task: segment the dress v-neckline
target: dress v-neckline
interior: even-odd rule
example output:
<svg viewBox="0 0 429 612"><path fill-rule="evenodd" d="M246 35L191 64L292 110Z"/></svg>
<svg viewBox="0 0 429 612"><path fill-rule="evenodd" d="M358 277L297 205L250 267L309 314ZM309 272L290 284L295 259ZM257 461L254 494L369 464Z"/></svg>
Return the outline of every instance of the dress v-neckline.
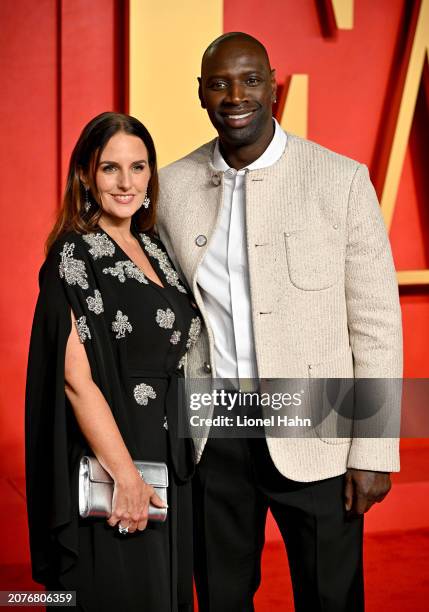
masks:
<svg viewBox="0 0 429 612"><path fill-rule="evenodd" d="M146 250L143 245L139 234L135 235L132 231L131 233L136 239L138 242L142 251L146 255L149 264L155 274L159 280L162 284L156 282L149 278L142 268L128 255L111 235L98 225L98 227L102 233L106 235L107 238L112 241L115 246L126 258L129 261L142 273L149 283L153 284L156 287L161 290L165 290L167 288L161 279L160 276L158 263L155 257L153 257L150 253L146 253ZM156 267L155 269L151 261L155 262Z"/></svg>

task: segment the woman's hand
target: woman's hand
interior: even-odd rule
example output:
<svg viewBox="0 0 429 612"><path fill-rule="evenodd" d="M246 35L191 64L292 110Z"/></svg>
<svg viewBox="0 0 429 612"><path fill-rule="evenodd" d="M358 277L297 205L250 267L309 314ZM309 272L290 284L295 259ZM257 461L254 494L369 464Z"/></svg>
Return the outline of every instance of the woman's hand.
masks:
<svg viewBox="0 0 429 612"><path fill-rule="evenodd" d="M118 524L123 528L128 527L128 532L133 533L137 530L142 531L146 528L148 520L149 504L161 508L165 508L165 503L157 494L152 486L147 484L141 477L136 468L130 473L124 474L114 480L114 490L112 502L112 513L107 520L108 524L113 527Z"/></svg>
<svg viewBox="0 0 429 612"><path fill-rule="evenodd" d="M93 452L102 466L114 479L114 490L112 504L112 513L107 522L113 527L119 522L123 528L128 526L130 532L146 529L148 517L149 503L157 507L165 507L164 503L150 486L143 481L132 460L109 406L100 390L94 382L85 349L78 336L75 324L75 317L71 311L71 330L67 344L65 363L65 392L72 406L79 426Z"/></svg>

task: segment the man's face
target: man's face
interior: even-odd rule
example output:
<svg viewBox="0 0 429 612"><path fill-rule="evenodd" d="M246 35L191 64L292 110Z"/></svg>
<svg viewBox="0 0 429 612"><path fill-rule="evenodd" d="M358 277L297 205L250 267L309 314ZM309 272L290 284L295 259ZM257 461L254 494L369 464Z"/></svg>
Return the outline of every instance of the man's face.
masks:
<svg viewBox="0 0 429 612"><path fill-rule="evenodd" d="M207 110L210 120L224 142L238 146L254 144L272 127L272 105L276 91L275 72L271 71L265 55L257 45L242 39L233 39L222 43L204 59L200 82L199 93L202 107Z"/></svg>

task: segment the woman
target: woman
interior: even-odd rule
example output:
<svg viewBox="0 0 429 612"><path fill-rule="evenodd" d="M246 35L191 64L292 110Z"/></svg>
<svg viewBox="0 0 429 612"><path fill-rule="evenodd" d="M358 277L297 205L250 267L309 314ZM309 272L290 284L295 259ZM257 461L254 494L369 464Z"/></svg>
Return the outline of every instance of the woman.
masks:
<svg viewBox="0 0 429 612"><path fill-rule="evenodd" d="M47 243L47 257L39 275L40 291L34 319L29 358L26 400L26 448L27 494L33 578L51 589L76 590L78 609L104 612L112 610L166 611L192 610L191 512L189 478L193 468L191 442L177 436L178 418L177 386L185 353L198 336L201 323L189 296L159 240L153 236L158 186L156 155L151 135L137 119L117 113L104 113L94 118L84 129L72 154L63 204ZM94 455L115 481L111 515L108 519L80 519L78 505L78 478L80 458L85 455ZM143 481L132 460L167 462L169 470L169 509L166 523L148 522L148 505L164 505L151 486Z"/></svg>

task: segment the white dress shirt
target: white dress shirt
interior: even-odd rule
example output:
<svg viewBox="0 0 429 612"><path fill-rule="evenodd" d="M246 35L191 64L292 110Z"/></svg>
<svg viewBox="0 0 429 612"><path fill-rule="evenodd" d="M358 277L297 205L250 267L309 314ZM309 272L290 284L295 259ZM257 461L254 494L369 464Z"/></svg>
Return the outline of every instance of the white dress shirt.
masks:
<svg viewBox="0 0 429 612"><path fill-rule="evenodd" d="M215 350L215 377L229 379L245 379L258 377L253 334L246 237L246 223L245 174L248 170L259 169L270 166L280 159L285 149L287 136L274 118L275 129L274 136L264 153L250 165L238 171L228 166L221 154L217 140L213 155L213 164L215 169L224 173L224 195L219 220L211 239L206 253L198 271L198 282L214 336Z"/></svg>

